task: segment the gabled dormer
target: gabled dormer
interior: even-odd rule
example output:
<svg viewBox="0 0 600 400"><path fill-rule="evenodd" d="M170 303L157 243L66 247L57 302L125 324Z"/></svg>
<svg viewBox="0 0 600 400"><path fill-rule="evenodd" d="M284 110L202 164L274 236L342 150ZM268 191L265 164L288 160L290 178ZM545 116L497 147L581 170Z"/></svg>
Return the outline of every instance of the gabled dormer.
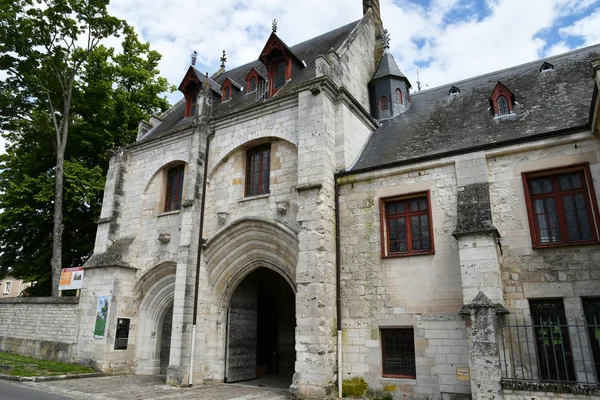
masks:
<svg viewBox="0 0 600 400"><path fill-rule="evenodd" d="M386 32L384 51L376 71L369 83L369 88L371 109L371 113L373 117L380 120L394 117L409 108L410 104L410 95L409 91L412 86L409 81L399 68L389 48L389 39Z"/></svg>
<svg viewBox="0 0 600 400"><path fill-rule="evenodd" d="M194 67L190 66L178 88L178 90L182 92L186 100L185 113L186 118L194 116L196 104L196 100L202 86L201 78L198 74Z"/></svg>
<svg viewBox="0 0 600 400"><path fill-rule="evenodd" d="M259 59L267 69L267 79L269 83L269 98L277 93L286 83L292 79L294 72L304 68L304 64L290 49L277 35L274 30L270 36L259 57Z"/></svg>
<svg viewBox="0 0 600 400"><path fill-rule="evenodd" d="M231 100L233 96L234 88L238 91L241 92L243 91L243 87L229 77L227 77L221 86L221 101L224 102Z"/></svg>
<svg viewBox="0 0 600 400"><path fill-rule="evenodd" d="M515 103L515 99L514 95L505 85L498 81L489 99L490 103L490 107L496 117L506 116L514 113L513 108Z"/></svg>
<svg viewBox="0 0 600 400"><path fill-rule="evenodd" d="M217 83L206 75L203 74L192 66L190 66L178 88L178 90L183 93L186 100L185 113L185 118L193 117L195 114L195 110L197 97L203 84L207 84L213 92L220 95L221 93L221 88Z"/></svg>
<svg viewBox="0 0 600 400"><path fill-rule="evenodd" d="M251 68L247 75L245 80L246 84L246 93L252 93L259 89L259 87L263 85L268 79L255 68Z"/></svg>

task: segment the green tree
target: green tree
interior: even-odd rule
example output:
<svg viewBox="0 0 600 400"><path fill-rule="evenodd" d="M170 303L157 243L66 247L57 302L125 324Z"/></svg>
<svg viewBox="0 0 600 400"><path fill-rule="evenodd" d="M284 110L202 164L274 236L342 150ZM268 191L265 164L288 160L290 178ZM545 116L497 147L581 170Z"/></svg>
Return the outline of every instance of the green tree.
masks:
<svg viewBox="0 0 600 400"><path fill-rule="evenodd" d="M159 77L157 67L161 56L146 43L140 43L133 29L105 14L107 1L47 1L45 11L31 7L30 1L0 1L0 70L8 71L8 77L0 83L0 126L8 142L7 153L0 157L0 207L4 210L0 215L0 275L10 267L12 274L37 283L29 292L37 295L57 292L60 268L82 265L92 252L108 163L107 150L134 142L139 121L168 108L168 103L160 94L173 89L165 79ZM32 39L33 29L21 39L10 36L23 30L37 18L58 21L67 32L71 22L74 26L69 37L79 37L87 29L96 38L103 37L123 27L122 51L118 53L94 41L84 49L71 42L72 48L53 50L60 55L53 58L54 53L41 51L37 39ZM79 16L83 2L94 7L89 27L109 25L111 29L86 28L63 15L55 16L61 9L69 16ZM65 245L62 247L63 229ZM94 19L102 19L104 25Z"/></svg>

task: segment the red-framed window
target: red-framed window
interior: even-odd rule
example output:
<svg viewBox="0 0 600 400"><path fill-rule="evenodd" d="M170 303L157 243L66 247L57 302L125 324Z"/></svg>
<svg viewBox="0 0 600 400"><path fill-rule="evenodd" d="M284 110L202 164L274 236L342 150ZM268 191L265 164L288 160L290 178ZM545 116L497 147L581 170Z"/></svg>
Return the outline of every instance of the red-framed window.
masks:
<svg viewBox="0 0 600 400"><path fill-rule="evenodd" d="M178 210L181 208L183 185L184 179L185 167L184 163L170 168L166 171L167 180L164 210L166 212Z"/></svg>
<svg viewBox="0 0 600 400"><path fill-rule="evenodd" d="M400 197L384 198L380 200L382 257L405 256L434 253L434 247L430 200L429 191Z"/></svg>
<svg viewBox="0 0 600 400"><path fill-rule="evenodd" d="M250 78L248 82L248 86L247 90L249 93L254 92L257 88L257 83L258 79L254 76Z"/></svg>
<svg viewBox="0 0 600 400"><path fill-rule="evenodd" d="M389 109L388 99L387 96L383 95L385 96L381 96L380 101L380 109L381 111L385 111Z"/></svg>
<svg viewBox="0 0 600 400"><path fill-rule="evenodd" d="M270 152L271 148L270 144L250 148L247 152L246 179L246 197L259 195L269 193L270 173Z"/></svg>
<svg viewBox="0 0 600 400"><path fill-rule="evenodd" d="M396 103L399 104L403 104L403 95L401 89L397 88L395 91L396 95Z"/></svg>
<svg viewBox="0 0 600 400"><path fill-rule="evenodd" d="M232 83L228 80L227 80L223 83L222 88L222 102L229 101L232 97L233 90L232 87Z"/></svg>
<svg viewBox="0 0 600 400"><path fill-rule="evenodd" d="M415 348L414 347L414 328L387 328L381 330L382 362L382 376L393 378L416 378Z"/></svg>
<svg viewBox="0 0 600 400"><path fill-rule="evenodd" d="M567 245L598 243L598 207L594 192L588 163L563 168L523 173L523 180L533 248L538 248Z"/></svg>

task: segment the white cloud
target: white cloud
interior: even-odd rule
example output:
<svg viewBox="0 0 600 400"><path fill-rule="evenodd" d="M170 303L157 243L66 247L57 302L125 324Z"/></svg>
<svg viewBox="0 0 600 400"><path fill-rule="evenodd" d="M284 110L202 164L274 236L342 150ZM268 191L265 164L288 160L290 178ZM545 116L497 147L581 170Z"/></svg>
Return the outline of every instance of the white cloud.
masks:
<svg viewBox="0 0 600 400"><path fill-rule="evenodd" d="M584 38L584 45L587 46L595 44L600 42L600 8L597 9L590 15L577 21L573 24L559 30L561 36L578 36Z"/></svg>

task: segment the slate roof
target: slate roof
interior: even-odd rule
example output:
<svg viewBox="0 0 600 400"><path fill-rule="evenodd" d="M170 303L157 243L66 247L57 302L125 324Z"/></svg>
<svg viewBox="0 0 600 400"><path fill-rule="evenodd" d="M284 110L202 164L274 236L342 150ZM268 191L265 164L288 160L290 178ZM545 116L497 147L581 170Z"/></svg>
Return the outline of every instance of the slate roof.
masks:
<svg viewBox="0 0 600 400"><path fill-rule="evenodd" d="M306 63L306 67L294 73L291 80L287 83L277 92L276 96L281 96L293 91L296 86L315 78L314 59L319 55L328 53L330 49L338 49L349 36L361 20L357 20L344 26L290 47L294 55ZM267 76L267 70L258 59L252 62L222 73L214 79L214 83L220 87L227 77L236 82L241 83L244 87L243 92L234 87L232 100L221 103L220 89L214 97L212 115L217 117L231 113L240 108L245 107L257 102L256 93L245 93L245 80L249 71L254 67L262 76ZM165 120L150 130L142 137L141 141L163 134L175 128L181 127L192 123L192 118L184 118L185 102L174 105L178 108L172 111ZM206 79L201 72L195 70L202 82ZM211 81L211 88L215 91L215 85Z"/></svg>
<svg viewBox="0 0 600 400"><path fill-rule="evenodd" d="M401 71L391 53L386 49L381 59L376 71L371 80L373 81L387 76L395 76L401 78L407 79L405 75Z"/></svg>
<svg viewBox="0 0 600 400"><path fill-rule="evenodd" d="M594 81L592 77L591 61L600 58L600 44L587 48L533 62L420 92L411 95L410 109L394 118L382 121L382 125L373 133L354 167L353 171L440 155L476 147L534 137L538 135L570 128L586 126L589 122L591 105L594 94ZM499 80L515 95L514 115L496 118L490 110L489 98ZM555 69L540 72L540 68L545 61L551 63ZM449 90L453 85L460 89L460 94L449 95Z"/></svg>

